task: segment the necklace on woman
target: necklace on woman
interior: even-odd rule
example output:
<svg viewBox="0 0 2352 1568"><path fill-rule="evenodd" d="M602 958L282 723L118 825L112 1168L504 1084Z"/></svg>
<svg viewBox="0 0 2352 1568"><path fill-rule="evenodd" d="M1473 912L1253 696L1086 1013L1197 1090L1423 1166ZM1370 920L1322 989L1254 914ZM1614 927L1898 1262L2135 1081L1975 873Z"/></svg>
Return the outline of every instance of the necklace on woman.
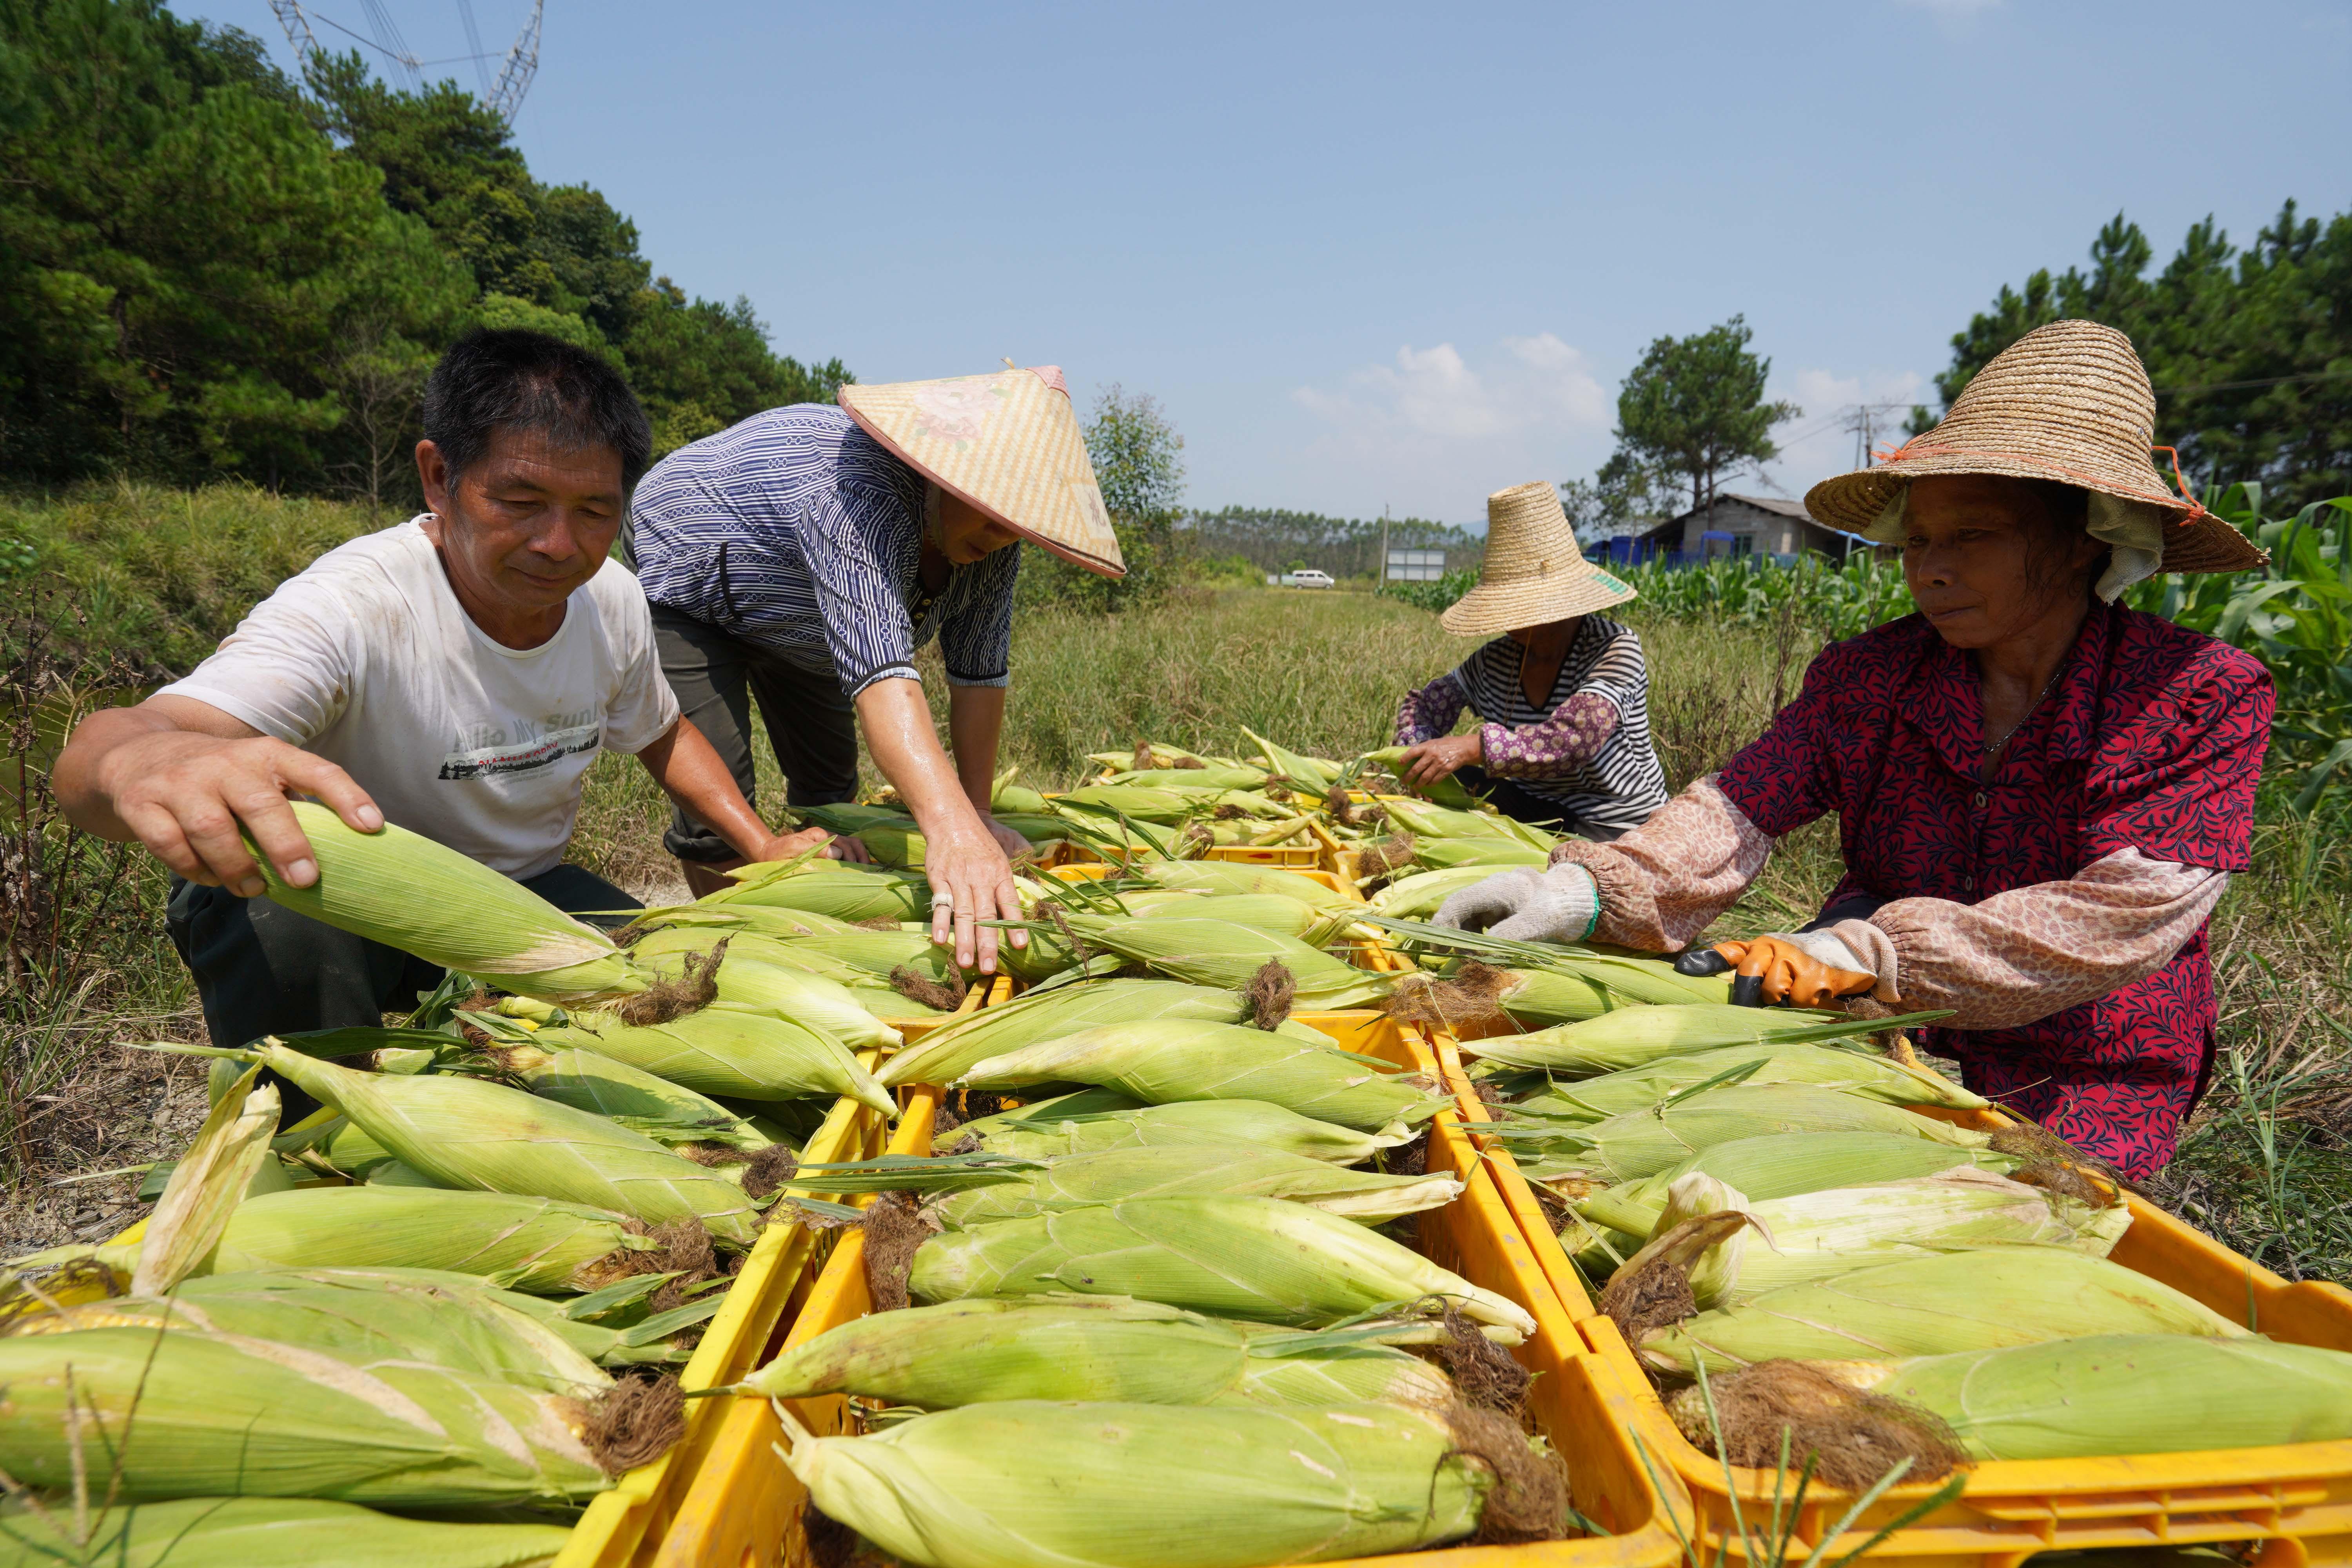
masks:
<svg viewBox="0 0 2352 1568"><path fill-rule="evenodd" d="M2067 662L2063 658L2040 692L2020 718L1999 736L1986 743L1982 750L1988 759L1996 754L2039 709L2053 689Z"/></svg>

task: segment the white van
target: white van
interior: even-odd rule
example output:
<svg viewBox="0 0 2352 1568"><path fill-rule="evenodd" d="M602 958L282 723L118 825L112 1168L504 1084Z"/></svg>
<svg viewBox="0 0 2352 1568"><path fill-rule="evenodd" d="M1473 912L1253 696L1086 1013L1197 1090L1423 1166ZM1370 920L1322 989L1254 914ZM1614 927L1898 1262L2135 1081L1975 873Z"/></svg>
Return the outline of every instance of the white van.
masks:
<svg viewBox="0 0 2352 1568"><path fill-rule="evenodd" d="M1282 574L1279 580L1281 585L1288 587L1323 589L1334 588L1335 581L1329 574L1320 570L1308 568L1295 573Z"/></svg>

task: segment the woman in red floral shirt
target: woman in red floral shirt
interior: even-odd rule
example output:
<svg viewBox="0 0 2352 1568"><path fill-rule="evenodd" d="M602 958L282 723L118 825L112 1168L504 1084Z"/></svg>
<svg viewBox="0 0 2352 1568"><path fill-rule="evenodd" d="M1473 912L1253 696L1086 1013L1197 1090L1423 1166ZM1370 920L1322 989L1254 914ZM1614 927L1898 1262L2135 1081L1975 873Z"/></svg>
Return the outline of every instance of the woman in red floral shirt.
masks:
<svg viewBox="0 0 2352 1568"><path fill-rule="evenodd" d="M2094 323L2066 321L2036 330L1985 367L1938 426L1875 468L1816 485L1807 506L1820 519L1899 545L1918 613L1825 650L1767 733L1615 844L1565 843L1540 880L1491 881L1450 900L1440 921L1520 937L1679 950L1741 895L1784 834L1835 811L1846 874L1811 925L1685 956L1686 967L1737 965L1746 996L1807 1006L1864 994L1895 1007L1953 1012L1922 1043L1961 1062L1968 1084L2137 1178L2167 1163L2210 1063L2216 1008L2205 926L2231 872L2243 869L2274 696L2260 662L2224 644L2114 603L2125 587L2156 571L2244 571L2264 559L2238 531L2158 481L2147 460L2155 399L2126 337Z"/></svg>

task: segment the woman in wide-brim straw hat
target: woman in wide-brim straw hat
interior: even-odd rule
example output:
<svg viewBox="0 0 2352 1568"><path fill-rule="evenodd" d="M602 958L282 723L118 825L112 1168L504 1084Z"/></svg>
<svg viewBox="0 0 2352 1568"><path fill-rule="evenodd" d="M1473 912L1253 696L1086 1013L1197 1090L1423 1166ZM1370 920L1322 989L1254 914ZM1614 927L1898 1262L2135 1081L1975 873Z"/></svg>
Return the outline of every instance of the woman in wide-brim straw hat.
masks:
<svg viewBox="0 0 2352 1568"><path fill-rule="evenodd" d="M1780 837L1836 812L1846 874L1809 926L1685 954L1691 973L1738 969L1734 998L1822 1005L1852 995L1899 1009L1950 1009L1925 1043L1961 1062L1968 1083L2137 1179L2165 1164L2210 1064L2216 1008L2205 925L2230 872L2246 868L2253 800L2274 703L2267 671L2250 655L2116 602L2125 587L2156 572L2242 571L2264 560L2240 532L2159 479L2150 461L2155 402L2143 367L2123 334L2087 321L2060 321L2031 332L1984 367L1937 426L1869 469L1822 481L1806 498L1814 517L1898 546L1917 613L1825 650L1767 732L1616 845L1563 845L1549 871L1480 885L1448 903L1440 919L1518 935L1674 951L1690 942L1757 878Z"/></svg>
<svg viewBox="0 0 2352 1568"><path fill-rule="evenodd" d="M1455 636L1494 636L1454 669L1402 699L1394 740L1411 749L1399 766L1409 786L1423 789L1451 774L1515 818L1567 828L1592 839L1612 839L1645 821L1668 798L1647 725L1647 675L1639 637L1631 628L1599 613L1636 596L1633 587L1584 560L1553 486L1537 481L1491 494L1486 553L1480 584L1443 615L1442 625ZM1451 734L1465 708L1485 721L1463 735Z"/></svg>
<svg viewBox="0 0 2352 1568"><path fill-rule="evenodd" d="M1060 369L1011 368L947 380L840 387L837 405L801 405L768 411L668 455L636 489L626 540L652 610L663 668L684 708L726 761L747 799L754 791L749 704L755 698L794 806L850 801L857 785L857 731L924 836L936 941L953 940L960 965L993 968L997 937L982 921L1021 918L1008 858L1026 843L991 816L992 787L1008 683L1012 608L1023 540L1106 577L1125 570ZM682 810L664 837L698 894L720 885L735 852ZM944 658L953 760L940 747L913 655L934 637ZM863 859L856 839L834 839L833 853Z"/></svg>

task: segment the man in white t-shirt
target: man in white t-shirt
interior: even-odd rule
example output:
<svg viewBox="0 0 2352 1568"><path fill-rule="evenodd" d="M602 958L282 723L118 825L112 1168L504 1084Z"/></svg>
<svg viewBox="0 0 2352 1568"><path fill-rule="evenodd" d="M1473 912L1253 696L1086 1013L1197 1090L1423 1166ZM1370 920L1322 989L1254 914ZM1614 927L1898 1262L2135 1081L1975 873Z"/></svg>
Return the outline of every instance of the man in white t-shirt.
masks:
<svg viewBox="0 0 2352 1568"><path fill-rule="evenodd" d="M295 886L313 883L318 868L287 799L313 795L362 832L393 822L462 851L573 912L625 910L635 900L582 868L563 864L586 771L601 749L635 754L677 804L750 860L782 858L826 837L821 832L776 837L746 804L729 770L681 711L661 671L645 598L633 574L606 557L651 447L646 418L617 371L593 354L540 333L475 331L448 351L429 380L416 460L430 513L329 552L261 603L195 671L134 707L97 712L79 726L56 768L57 791L70 821L103 837L141 840L175 872L168 927L195 978L214 1042L241 1046L264 1034L376 1023L440 978L422 962L255 898L263 886L240 826Z"/></svg>

